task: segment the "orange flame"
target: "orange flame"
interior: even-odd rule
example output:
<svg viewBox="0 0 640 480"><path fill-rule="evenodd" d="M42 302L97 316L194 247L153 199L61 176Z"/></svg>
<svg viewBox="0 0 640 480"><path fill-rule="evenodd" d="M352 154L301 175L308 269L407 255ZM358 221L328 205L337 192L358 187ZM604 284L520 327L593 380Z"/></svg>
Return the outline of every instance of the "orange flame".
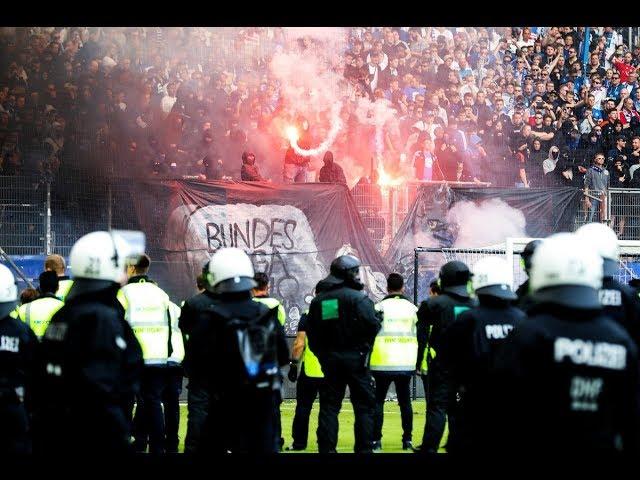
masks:
<svg viewBox="0 0 640 480"><path fill-rule="evenodd" d="M378 184L382 187L391 187L401 185L403 182L403 177L398 177L394 178L389 174L385 171L384 166L380 163L378 170Z"/></svg>
<svg viewBox="0 0 640 480"><path fill-rule="evenodd" d="M285 134L290 143L296 143L299 138L299 134L295 126L288 126L285 130Z"/></svg>

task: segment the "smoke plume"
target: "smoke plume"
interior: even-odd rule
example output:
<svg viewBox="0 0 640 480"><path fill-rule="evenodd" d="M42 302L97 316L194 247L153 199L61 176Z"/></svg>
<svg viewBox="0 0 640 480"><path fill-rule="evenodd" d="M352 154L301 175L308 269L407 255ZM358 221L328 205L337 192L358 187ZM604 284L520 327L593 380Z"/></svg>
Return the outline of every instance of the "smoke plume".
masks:
<svg viewBox="0 0 640 480"><path fill-rule="evenodd" d="M454 222L459 226L458 235L454 246L463 248L470 247L483 247L503 243L507 237L526 237L525 229L526 221L523 213L519 210L511 207L500 199L489 199L477 205L469 201L456 202L447 214L447 221Z"/></svg>

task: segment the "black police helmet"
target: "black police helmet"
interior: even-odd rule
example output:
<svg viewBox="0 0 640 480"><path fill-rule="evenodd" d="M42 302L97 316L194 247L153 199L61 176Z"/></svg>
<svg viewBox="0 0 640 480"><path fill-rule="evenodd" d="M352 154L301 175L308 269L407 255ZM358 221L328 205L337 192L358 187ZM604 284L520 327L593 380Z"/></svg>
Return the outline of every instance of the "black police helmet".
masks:
<svg viewBox="0 0 640 480"><path fill-rule="evenodd" d="M542 242L542 240L537 239L531 241L526 245L521 254L521 257L524 263L524 268L527 273L530 271L531 265L531 258L533 254L536 249Z"/></svg>
<svg viewBox="0 0 640 480"><path fill-rule="evenodd" d="M467 284L473 275L465 263L456 260L447 262L441 267L439 275L440 286L443 292L447 292L456 294L460 296L469 297L469 294L467 288Z"/></svg>
<svg viewBox="0 0 640 480"><path fill-rule="evenodd" d="M364 288L359 276L359 270L361 263L358 258L352 255L342 255L333 260L330 266L330 274L327 280L336 282L346 282L357 288Z"/></svg>

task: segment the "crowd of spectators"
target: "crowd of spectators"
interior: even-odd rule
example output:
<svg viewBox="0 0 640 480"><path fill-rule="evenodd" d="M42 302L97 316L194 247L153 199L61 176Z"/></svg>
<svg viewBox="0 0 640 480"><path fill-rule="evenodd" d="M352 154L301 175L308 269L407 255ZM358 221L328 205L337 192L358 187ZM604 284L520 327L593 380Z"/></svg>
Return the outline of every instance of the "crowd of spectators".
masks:
<svg viewBox="0 0 640 480"><path fill-rule="evenodd" d="M354 28L344 29L346 48L336 53L344 60L342 74L351 96L388 101L396 111L397 135L386 135L385 162L410 165L417 180L486 181L502 186L582 186L588 168L608 169L613 187L640 187L640 90L638 82L639 46L628 44L625 28L593 27L586 42L586 27L425 28ZM306 36L298 42L288 42L284 28L52 28L27 27L3 30L0 39L0 175L10 175L25 171L55 172L66 163L80 159L146 175L175 175L281 181L286 139L275 136L269 146L253 141L282 112L282 87L269 70L269 59L275 52L293 48L304 50L314 39ZM362 145L348 117L345 131L325 163L323 180L346 182L338 170L344 152L339 145ZM264 155L282 151L278 162L265 162ZM606 155L603 166L594 164L597 153ZM342 163L348 178L351 166ZM587 63L582 65L585 46Z"/></svg>

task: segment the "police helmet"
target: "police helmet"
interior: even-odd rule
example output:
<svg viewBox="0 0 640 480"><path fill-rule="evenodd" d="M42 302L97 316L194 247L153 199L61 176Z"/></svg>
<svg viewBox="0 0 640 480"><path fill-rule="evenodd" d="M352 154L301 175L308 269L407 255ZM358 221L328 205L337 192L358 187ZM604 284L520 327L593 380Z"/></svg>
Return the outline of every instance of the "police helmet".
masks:
<svg viewBox="0 0 640 480"><path fill-rule="evenodd" d="M207 283L206 288L210 291L217 294L249 291L258 285L253 278L255 273L252 263L249 257L243 250L236 248L220 248L214 253L209 262L208 266Z"/></svg>
<svg viewBox="0 0 640 480"><path fill-rule="evenodd" d="M105 231L96 231L85 235L78 239L71 249L69 257L71 271L74 282L66 298L70 299L82 294L99 291L123 284L127 279L126 271L127 263L131 258L131 251L124 239L114 233Z"/></svg>
<svg viewBox="0 0 640 480"><path fill-rule="evenodd" d="M582 226L575 233L581 239L580 241L588 243L603 259L604 277L612 277L616 276L619 270L619 246L617 237L614 231L608 225L593 222Z"/></svg>
<svg viewBox="0 0 640 480"><path fill-rule="evenodd" d="M491 257L485 257L476 262L473 267L473 271L472 284L477 295L485 295L507 300L516 300L517 297L510 287L510 275L509 266L505 260L501 258Z"/></svg>
<svg viewBox="0 0 640 480"><path fill-rule="evenodd" d="M525 272L529 273L531 266L531 257L536 249L543 241L539 239L536 239L529 242L524 248L520 255L521 255L522 265L525 271Z"/></svg>
<svg viewBox="0 0 640 480"><path fill-rule="evenodd" d="M4 265L0 264L0 318L6 317L15 308L18 298L18 293L14 275L9 268Z"/></svg>
<svg viewBox="0 0 640 480"><path fill-rule="evenodd" d="M470 297L467 286L469 281L471 280L472 274L466 264L460 261L455 260L445 263L441 268L439 274L439 285L443 292L447 293L451 293L465 297Z"/></svg>
<svg viewBox="0 0 640 480"><path fill-rule="evenodd" d="M361 281L359 274L361 263L359 259L352 255L342 255L333 260L330 266L330 274L326 280L332 283L338 283L343 282L348 283L352 286L360 289L364 287Z"/></svg>
<svg viewBox="0 0 640 480"><path fill-rule="evenodd" d="M602 268L603 260L592 247L575 234L567 233L560 233L548 237L535 251L531 259L530 288L534 300L541 303L550 303L566 307L580 309L595 309L600 308L598 292L602 285L603 272Z"/></svg>

